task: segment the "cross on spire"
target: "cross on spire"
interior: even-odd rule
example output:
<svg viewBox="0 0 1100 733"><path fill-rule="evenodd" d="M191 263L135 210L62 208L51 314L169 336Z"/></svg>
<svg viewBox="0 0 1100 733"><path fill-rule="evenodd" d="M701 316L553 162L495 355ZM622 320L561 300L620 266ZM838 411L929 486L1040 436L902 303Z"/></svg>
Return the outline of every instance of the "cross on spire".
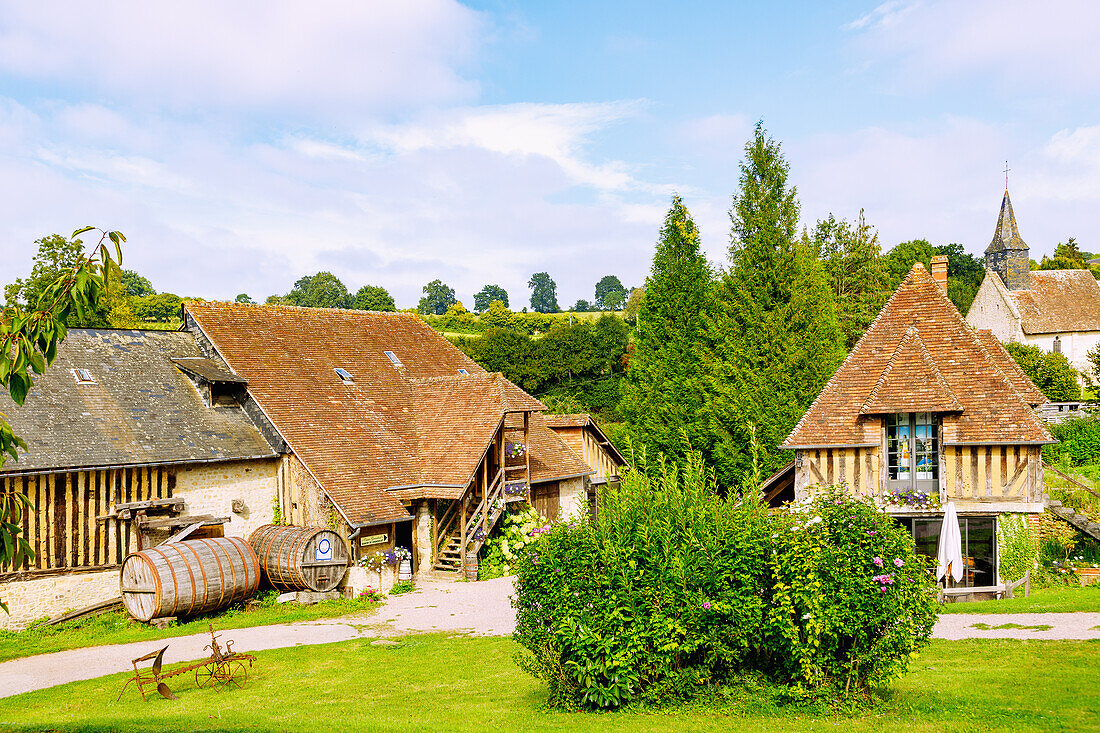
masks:
<svg viewBox="0 0 1100 733"><path fill-rule="evenodd" d="M1006 180L1005 187L1006 191L1008 190L1009 174L1010 170L1007 159L1005 162L1005 167L1004 171L1005 175L1005 182Z"/></svg>

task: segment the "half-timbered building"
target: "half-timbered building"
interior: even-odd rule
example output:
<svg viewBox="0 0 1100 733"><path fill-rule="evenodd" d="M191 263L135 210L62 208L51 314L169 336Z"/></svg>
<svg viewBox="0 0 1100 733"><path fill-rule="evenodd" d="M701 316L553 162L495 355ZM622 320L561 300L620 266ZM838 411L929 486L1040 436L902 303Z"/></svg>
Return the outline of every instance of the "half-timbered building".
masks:
<svg viewBox="0 0 1100 733"><path fill-rule="evenodd" d="M796 453L792 466L794 497L801 498L823 486L845 484L852 492L873 499L911 529L919 550L935 557L943 504L954 502L961 519L967 568L964 586L987 586L997 584L996 522L1003 513L1041 513L1045 504L1040 446L1054 441L1033 408L1047 401L990 332L970 328L946 295L946 256L932 260L933 275L918 262L782 445ZM783 477L768 480L778 493Z"/></svg>

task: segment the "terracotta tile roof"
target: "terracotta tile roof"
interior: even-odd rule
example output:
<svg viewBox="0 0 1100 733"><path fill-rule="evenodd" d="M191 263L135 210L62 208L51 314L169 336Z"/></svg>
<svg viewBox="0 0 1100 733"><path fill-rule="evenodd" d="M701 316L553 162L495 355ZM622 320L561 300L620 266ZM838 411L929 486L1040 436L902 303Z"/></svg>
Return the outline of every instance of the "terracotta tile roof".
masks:
<svg viewBox="0 0 1100 733"><path fill-rule="evenodd" d="M585 413L556 415L544 414L543 416L548 427L555 431L573 429L587 429L595 432L597 438L603 447L607 449L614 461L620 466L626 465L627 461L613 444L608 439L603 431L591 416Z"/></svg>
<svg viewBox="0 0 1100 733"><path fill-rule="evenodd" d="M889 390L890 406L901 411L922 411L926 399L943 399L953 394L962 411L942 416L945 444L981 442L1008 444L1053 442L1050 434L1014 386L987 353L978 334L968 326L923 265L918 262L785 441L782 448L879 444L879 418L860 413L873 397L876 388ZM924 351L944 382L929 395L924 384L913 384L911 403L904 400L904 385L894 385L888 373L885 385L879 385L891 366L904 358L905 369L915 376L927 367L916 345L904 346L902 341L913 340L909 330L914 328Z"/></svg>
<svg viewBox="0 0 1100 733"><path fill-rule="evenodd" d="M963 410L961 405L932 359L920 338L916 328L910 327L906 331L866 401L860 410L861 414L883 414L897 412L953 412Z"/></svg>
<svg viewBox="0 0 1100 733"><path fill-rule="evenodd" d="M190 379L172 363L180 357L203 359L194 334L177 332L72 328L59 348L56 360L35 382L22 407L16 407L5 391L0 393L0 411L6 414L16 433L28 441L28 451L5 464L6 473L144 464L148 465L278 457L240 406L207 406ZM94 381L79 384L72 372L77 369L87 369Z"/></svg>
<svg viewBox="0 0 1100 733"><path fill-rule="evenodd" d="M553 431L548 427L546 419L541 413L532 414L530 426L531 478L533 484L561 477L588 475L594 473L590 466Z"/></svg>
<svg viewBox="0 0 1100 733"><path fill-rule="evenodd" d="M1021 290L1004 290L1014 303L1021 318L1021 326L1025 334L1034 334L1100 330L1100 285L1089 270L1037 270L1030 273L1030 288ZM988 271L987 276L997 276L992 271Z"/></svg>
<svg viewBox="0 0 1100 733"><path fill-rule="evenodd" d="M412 498L407 490L418 486L461 487L468 482L507 411L546 409L543 405L499 374L488 373L415 315L326 309L187 302L186 311L237 375L248 380L248 390L295 452L351 522L362 524L408 518L399 498ZM575 474L575 459L561 452L560 440L551 433L552 441L539 434L532 439L532 459L549 477ZM347 385L333 370L346 369L354 380ZM394 365L384 352L393 351L401 366Z"/></svg>
<svg viewBox="0 0 1100 733"><path fill-rule="evenodd" d="M987 355L1015 389L1028 404L1035 406L1049 402L1046 397L1020 367L990 330L978 330L976 333Z"/></svg>

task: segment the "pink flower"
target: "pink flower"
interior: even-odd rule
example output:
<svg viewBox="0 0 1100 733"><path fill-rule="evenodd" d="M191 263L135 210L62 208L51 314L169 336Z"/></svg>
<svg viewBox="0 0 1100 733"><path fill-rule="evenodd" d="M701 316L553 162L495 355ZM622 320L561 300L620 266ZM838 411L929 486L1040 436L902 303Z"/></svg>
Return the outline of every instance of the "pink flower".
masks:
<svg viewBox="0 0 1100 733"><path fill-rule="evenodd" d="M709 601L705 601L702 605L702 608L708 610L711 608L711 604Z"/></svg>
<svg viewBox="0 0 1100 733"><path fill-rule="evenodd" d="M880 592L886 592L887 588L884 586L880 586L879 588Z"/></svg>
<svg viewBox="0 0 1100 733"><path fill-rule="evenodd" d="M899 558L895 558L893 562L895 566L900 568L901 567L905 564L903 560Z"/></svg>
<svg viewBox="0 0 1100 733"><path fill-rule="evenodd" d="M873 563L878 566L882 567L884 562L882 558L877 556L873 559Z"/></svg>

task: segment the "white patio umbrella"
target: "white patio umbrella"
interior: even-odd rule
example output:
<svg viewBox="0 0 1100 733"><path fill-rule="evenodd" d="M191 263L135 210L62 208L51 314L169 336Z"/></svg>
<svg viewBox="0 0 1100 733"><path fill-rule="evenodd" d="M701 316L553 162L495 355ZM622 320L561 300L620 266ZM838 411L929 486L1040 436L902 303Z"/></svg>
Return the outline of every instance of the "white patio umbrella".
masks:
<svg viewBox="0 0 1100 733"><path fill-rule="evenodd" d="M944 578L949 570L956 583L962 579L963 575L962 541L960 528L956 511L953 502L949 502L946 506L940 530L937 560L937 569L936 574L937 580Z"/></svg>

